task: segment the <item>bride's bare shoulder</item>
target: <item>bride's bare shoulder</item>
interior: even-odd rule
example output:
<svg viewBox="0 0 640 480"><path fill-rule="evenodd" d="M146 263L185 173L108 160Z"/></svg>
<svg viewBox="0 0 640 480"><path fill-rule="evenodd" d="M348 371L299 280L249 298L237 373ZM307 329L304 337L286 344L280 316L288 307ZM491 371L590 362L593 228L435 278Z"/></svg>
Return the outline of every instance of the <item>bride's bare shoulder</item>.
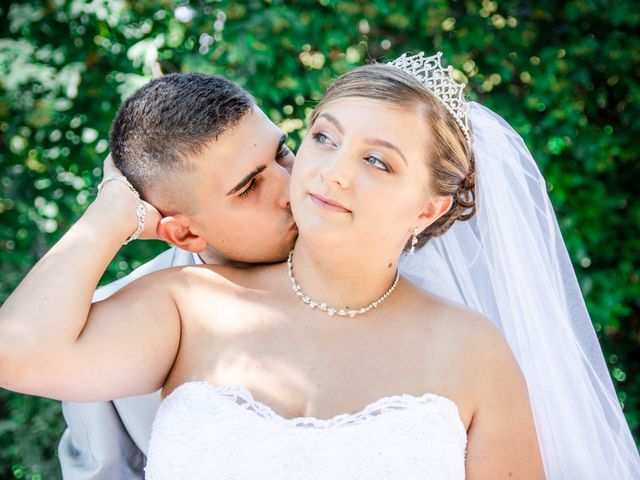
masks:
<svg viewBox="0 0 640 480"><path fill-rule="evenodd" d="M206 265L191 265L175 267L156 273L156 282L165 282L170 285L171 290L179 294L184 294L191 298L195 295L201 293L212 299L221 294L223 295L231 293L235 295L243 291L248 291L256 289L262 289L274 283L272 277L277 265L257 266L242 268L237 267L205 264Z"/></svg>
<svg viewBox="0 0 640 480"><path fill-rule="evenodd" d="M477 412L479 407L499 403L518 394L520 398L526 398L526 387L523 376L515 357L504 336L492 321L484 315L472 309L429 293L421 294L422 310L421 319L429 328L420 330L416 328L414 332L422 331L422 339L429 347L425 352L426 360L433 365L437 365L435 375L444 386L442 390L450 395L464 412ZM464 418L470 419L470 414Z"/></svg>
<svg viewBox="0 0 640 480"><path fill-rule="evenodd" d="M438 343L445 346L451 355L457 359L458 364L486 364L489 368L495 361L506 360L512 361L512 353L502 334L493 322L483 314L466 306L423 290L418 287L414 287L418 306L415 311L416 325L425 324L430 325L428 335L438 337Z"/></svg>

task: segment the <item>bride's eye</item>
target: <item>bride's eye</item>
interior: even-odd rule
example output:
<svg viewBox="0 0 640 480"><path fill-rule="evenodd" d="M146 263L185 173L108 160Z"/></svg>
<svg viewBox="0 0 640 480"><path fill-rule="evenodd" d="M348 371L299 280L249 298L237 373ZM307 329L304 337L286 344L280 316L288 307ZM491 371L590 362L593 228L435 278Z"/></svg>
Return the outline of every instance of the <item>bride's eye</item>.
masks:
<svg viewBox="0 0 640 480"><path fill-rule="evenodd" d="M373 167L387 172L391 171L390 167L382 160L376 156L374 155L369 155L364 157L365 162L366 162Z"/></svg>
<svg viewBox="0 0 640 480"><path fill-rule="evenodd" d="M326 144L330 143L330 139L325 133L321 132L317 132L312 134L312 137L315 142L321 144Z"/></svg>

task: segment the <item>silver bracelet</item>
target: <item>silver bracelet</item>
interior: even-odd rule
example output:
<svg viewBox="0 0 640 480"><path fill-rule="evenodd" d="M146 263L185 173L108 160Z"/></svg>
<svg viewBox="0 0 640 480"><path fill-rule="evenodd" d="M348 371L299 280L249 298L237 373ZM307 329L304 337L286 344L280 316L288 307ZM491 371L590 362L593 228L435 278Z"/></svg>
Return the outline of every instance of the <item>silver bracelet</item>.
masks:
<svg viewBox="0 0 640 480"><path fill-rule="evenodd" d="M136 207L135 211L137 219L137 230L122 244L125 245L139 238L144 229L146 212L146 208L140 197L139 193L137 191L124 175L112 174L107 178L102 180L97 187L99 193L105 184L111 181L119 181L127 186L133 193L136 199Z"/></svg>

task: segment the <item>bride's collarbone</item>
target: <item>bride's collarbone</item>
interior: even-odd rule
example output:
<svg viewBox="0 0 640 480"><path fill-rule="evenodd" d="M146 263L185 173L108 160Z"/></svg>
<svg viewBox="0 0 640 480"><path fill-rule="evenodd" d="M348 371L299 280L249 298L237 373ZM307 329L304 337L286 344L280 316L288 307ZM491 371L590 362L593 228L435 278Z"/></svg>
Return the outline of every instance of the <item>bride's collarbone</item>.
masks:
<svg viewBox="0 0 640 480"><path fill-rule="evenodd" d="M256 395L256 400L273 407L274 411L285 418L301 416L330 417L332 413L353 413L382 398L404 394L419 396L429 393L448 398L458 406L464 425L468 426L470 418L463 394L451 377L456 375L455 347L446 344L456 341L440 314L430 317L424 308L412 308L402 312L393 311L393 317L385 317L383 309L355 318L333 318L307 308L297 309L295 318L289 315L289 302L256 296L255 292L240 294L235 287L227 290L208 291L204 288L198 288L184 309L181 345L174 368L165 385L164 394L168 394L179 385L188 381L201 380L217 386L241 385ZM433 307L433 299L428 299L423 307Z"/></svg>
<svg viewBox="0 0 640 480"><path fill-rule="evenodd" d="M266 405L283 418L310 417L324 419L345 413L355 413L383 398L406 394L415 397L432 394L447 398L457 405L465 427L470 424L470 415L455 386L447 377L448 370L444 367L450 360L431 361L415 346L400 343L394 346L393 340L388 338L369 342L362 338L360 343L336 341L329 345L330 338L305 344L300 339L287 344L280 335L269 336L264 332L255 332L223 341L198 336L202 342L199 347L188 348L188 353L176 362L173 375L165 390L165 395L182 383L195 380L205 381L218 387L242 386L252 393L256 400Z"/></svg>

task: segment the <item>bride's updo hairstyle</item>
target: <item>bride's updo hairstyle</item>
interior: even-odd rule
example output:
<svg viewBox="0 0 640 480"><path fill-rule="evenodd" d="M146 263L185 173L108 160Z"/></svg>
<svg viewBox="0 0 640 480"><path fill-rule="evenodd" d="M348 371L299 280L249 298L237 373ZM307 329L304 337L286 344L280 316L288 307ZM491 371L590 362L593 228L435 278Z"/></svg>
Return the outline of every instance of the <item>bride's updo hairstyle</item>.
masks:
<svg viewBox="0 0 640 480"><path fill-rule="evenodd" d="M320 113L332 103L351 98L360 98L383 102L397 108L411 110L420 109L426 121L432 141L425 156L426 163L430 170L431 183L430 188L432 194L453 197L452 208L418 235L417 248L421 247L433 237L441 235L447 231L456 220L464 221L470 219L476 212L475 193L475 173L473 153L462 131L452 116L439 100L408 73L391 66L383 64L369 64L355 69L341 76L330 86L309 119L312 125Z"/></svg>

